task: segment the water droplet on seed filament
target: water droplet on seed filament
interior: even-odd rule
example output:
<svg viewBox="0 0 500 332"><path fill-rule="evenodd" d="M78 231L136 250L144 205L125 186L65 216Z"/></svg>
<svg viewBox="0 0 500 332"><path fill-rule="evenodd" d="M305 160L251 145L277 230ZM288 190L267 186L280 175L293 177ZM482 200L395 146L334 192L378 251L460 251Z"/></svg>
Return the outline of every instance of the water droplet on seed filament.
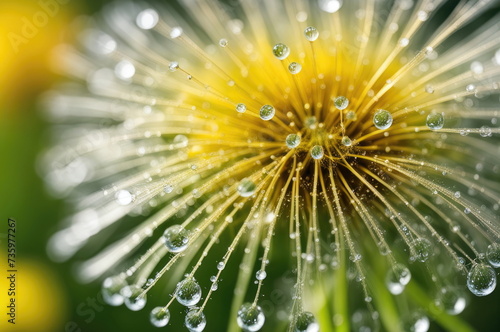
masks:
<svg viewBox="0 0 500 332"><path fill-rule="evenodd" d="M270 120L274 117L275 113L275 109L273 106L269 105L265 105L261 107L260 112L260 117L261 119L266 121Z"/></svg>
<svg viewBox="0 0 500 332"><path fill-rule="evenodd" d="M256 185L252 180L248 178L243 178L240 182L237 188L237 190L240 196L244 197L248 197L253 195L254 194L256 189Z"/></svg>
<svg viewBox="0 0 500 332"><path fill-rule="evenodd" d="M237 320L238 326L246 331L253 332L260 330L264 324L265 320L265 317L262 310L260 306L249 303L244 303L240 308L237 314Z"/></svg>
<svg viewBox="0 0 500 332"><path fill-rule="evenodd" d="M247 109L245 104L241 103L238 103L236 106L236 111L240 113L244 113L246 110Z"/></svg>
<svg viewBox="0 0 500 332"><path fill-rule="evenodd" d="M205 316L202 312L198 312L198 309L191 309L187 314L185 318L185 323L186 329L187 327L190 332L199 332L203 331L206 326L206 320Z"/></svg>
<svg viewBox="0 0 500 332"><path fill-rule="evenodd" d="M150 322L156 327L163 327L167 325L170 319L170 314L169 310L163 307L159 306L160 307L155 307L150 313Z"/></svg>
<svg viewBox="0 0 500 332"><path fill-rule="evenodd" d="M405 287L411 279L411 274L408 268L402 264L396 264L387 272L386 283L388 289L393 295L397 295L402 293Z"/></svg>
<svg viewBox="0 0 500 332"><path fill-rule="evenodd" d="M163 241L165 245L169 250L171 252L176 253L184 251L187 248L189 240L189 231L185 229L180 225L173 225L165 230L163 237Z"/></svg>
<svg viewBox="0 0 500 332"><path fill-rule="evenodd" d="M324 150L322 146L320 145L314 145L310 151L312 158L318 160L323 158L324 154Z"/></svg>
<svg viewBox="0 0 500 332"><path fill-rule="evenodd" d="M493 292L496 286L496 276L495 272L491 266L484 264L480 263L473 266L469 272L467 278L467 286L472 293L477 296L484 296L488 295Z"/></svg>
<svg viewBox="0 0 500 332"><path fill-rule="evenodd" d="M319 332L319 325L316 320L313 314L309 312L301 312L297 317L297 319L295 325L295 332Z"/></svg>
<svg viewBox="0 0 500 332"><path fill-rule="evenodd" d="M296 62L291 62L288 67L289 72L292 74L298 74L302 69L302 65Z"/></svg>
<svg viewBox="0 0 500 332"><path fill-rule="evenodd" d="M433 113L428 114L426 121L426 124L429 129L434 130L442 129L444 125L444 118L443 113L431 112Z"/></svg>
<svg viewBox="0 0 500 332"><path fill-rule="evenodd" d="M272 49L274 55L277 59L282 60L286 59L289 55L290 54L290 50L288 46L282 43L278 43L273 47L273 51Z"/></svg>
<svg viewBox="0 0 500 332"><path fill-rule="evenodd" d="M334 99L334 104L337 109L342 110L346 109L348 107L349 103L349 99L343 96L339 96Z"/></svg>
<svg viewBox="0 0 500 332"><path fill-rule="evenodd" d="M295 134L289 134L286 138L285 143L286 141L286 146L289 148L295 148L299 146L301 142L301 138L299 135Z"/></svg>
<svg viewBox="0 0 500 332"><path fill-rule="evenodd" d="M146 295L140 295L143 293L143 289L136 285L129 285L131 286L126 286L121 290L121 294L125 297L125 304L130 310L135 311L141 310L146 304Z"/></svg>
<svg viewBox="0 0 500 332"><path fill-rule="evenodd" d="M494 243L489 245L486 252L486 256L488 260L488 261L492 266L496 268L500 267L500 244L496 243Z"/></svg>
<svg viewBox="0 0 500 332"><path fill-rule="evenodd" d="M175 296L178 302L183 305L188 307L196 305L200 301L202 293L201 288L194 278L189 277L178 283L176 291Z"/></svg>
<svg viewBox="0 0 500 332"><path fill-rule="evenodd" d="M375 112L375 113L373 117L373 122L376 128L382 130L388 129L392 124L393 123L393 119L391 114L388 110L380 109Z"/></svg>
<svg viewBox="0 0 500 332"><path fill-rule="evenodd" d="M319 36L319 31L314 27L310 26L306 28L305 27L304 34L305 36L308 41L312 42L316 40Z"/></svg>

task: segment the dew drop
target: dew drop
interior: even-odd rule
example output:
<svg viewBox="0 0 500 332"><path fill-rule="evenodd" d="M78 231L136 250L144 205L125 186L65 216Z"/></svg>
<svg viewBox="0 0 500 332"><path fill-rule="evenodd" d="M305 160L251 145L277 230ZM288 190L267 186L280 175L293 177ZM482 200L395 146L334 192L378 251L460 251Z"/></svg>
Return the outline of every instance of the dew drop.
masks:
<svg viewBox="0 0 500 332"><path fill-rule="evenodd" d="M357 116L355 112L353 111L348 111L346 114L346 119L349 120L353 121L357 119Z"/></svg>
<svg viewBox="0 0 500 332"><path fill-rule="evenodd" d="M187 248L189 240L189 231L185 229L180 225L173 225L165 230L163 237L163 241L165 245L169 250L171 252L176 253L184 251Z"/></svg>
<svg viewBox="0 0 500 332"><path fill-rule="evenodd" d="M435 130L443 128L444 124L444 118L443 113L439 113L433 112L428 115L427 114L427 119L425 123L429 129Z"/></svg>
<svg viewBox="0 0 500 332"><path fill-rule="evenodd" d="M343 136L341 140L341 144L345 146L347 146L347 147L352 145L352 140L347 136Z"/></svg>
<svg viewBox="0 0 500 332"><path fill-rule="evenodd" d="M183 29L180 27L173 27L171 31L169 35L170 35L170 38L175 39L181 36L183 32Z"/></svg>
<svg viewBox="0 0 500 332"><path fill-rule="evenodd" d="M467 286L472 293L477 296L485 296L493 292L496 286L496 275L492 267L488 265L484 264L475 264L471 269L468 274L467 279Z"/></svg>
<svg viewBox="0 0 500 332"><path fill-rule="evenodd" d="M188 277L177 284L177 288L175 294L177 301L181 304L188 307L196 305L200 301L202 293L201 288L195 279L191 277Z"/></svg>
<svg viewBox="0 0 500 332"><path fill-rule="evenodd" d="M103 299L106 303L112 306L119 306L123 304L124 298L120 291L126 286L127 286L126 281L122 278L118 276L107 277L103 282L101 291Z"/></svg>
<svg viewBox="0 0 500 332"><path fill-rule="evenodd" d="M267 275L266 271L262 270L260 270L256 272L256 279L260 281L264 280L267 276Z"/></svg>
<svg viewBox="0 0 500 332"><path fill-rule="evenodd" d="M469 92L473 92L476 88L474 84L468 84L466 87L466 91Z"/></svg>
<svg viewBox="0 0 500 332"><path fill-rule="evenodd" d="M292 74L298 74L302 69L302 65L296 62L291 62L288 67L289 72Z"/></svg>
<svg viewBox="0 0 500 332"><path fill-rule="evenodd" d="M187 327L190 332L199 332L203 331L206 326L206 319L204 314L197 309L191 309L187 314L185 318L185 323L186 329Z"/></svg>
<svg viewBox="0 0 500 332"><path fill-rule="evenodd" d="M271 105L265 105L260 108L260 117L261 119L266 121L270 120L274 117L275 113L275 108Z"/></svg>
<svg viewBox="0 0 500 332"><path fill-rule="evenodd" d="M434 87L431 85L429 84L425 86L425 91L430 94L433 94L435 91Z"/></svg>
<svg viewBox="0 0 500 332"><path fill-rule="evenodd" d="M250 332L254 332L260 330L264 324L265 320L265 317L262 310L260 306L249 303L244 303L240 308L237 314L237 322L239 327L245 330Z"/></svg>
<svg viewBox="0 0 500 332"><path fill-rule="evenodd" d="M125 299L125 304L130 310L135 311L141 310L146 304L146 295L140 295L143 293L143 289L136 285L125 286L123 289L122 287L121 293Z"/></svg>
<svg viewBox="0 0 500 332"><path fill-rule="evenodd" d="M172 192L174 188L171 184L168 184L164 186L164 192L168 194Z"/></svg>
<svg viewBox="0 0 500 332"><path fill-rule="evenodd" d="M419 312L414 312L410 317L405 320L404 325L404 331L413 332L426 332L428 331L430 326L430 322L428 317Z"/></svg>
<svg viewBox="0 0 500 332"><path fill-rule="evenodd" d="M295 332L319 332L319 325L316 320L315 317L312 313L308 312L301 312L297 317L297 319L295 325Z"/></svg>
<svg viewBox="0 0 500 332"><path fill-rule="evenodd" d="M388 289L393 295L397 295L402 293L405 287L411 279L411 274L407 267L402 264L397 263L388 272L386 278L386 284Z"/></svg>
<svg viewBox="0 0 500 332"><path fill-rule="evenodd" d="M222 261L220 261L217 265L217 269L219 270L223 270L225 267L225 263Z"/></svg>
<svg viewBox="0 0 500 332"><path fill-rule="evenodd" d="M432 246L429 240L428 240L424 238L419 238L414 241L413 245L415 252L415 260L419 261L420 262L424 262L428 260L432 255L433 253Z"/></svg>
<svg viewBox="0 0 500 332"><path fill-rule="evenodd" d="M173 140L174 143L180 147L186 147L188 146L189 140L185 135L176 135Z"/></svg>
<svg viewBox="0 0 500 332"><path fill-rule="evenodd" d="M500 244L496 243L494 243L489 245L486 252L486 256L488 260L488 261L492 266L496 268L500 267Z"/></svg>
<svg viewBox="0 0 500 332"><path fill-rule="evenodd" d="M409 39L407 38L403 38L401 39L400 39L398 43L401 47L405 47L408 46L409 42Z"/></svg>
<svg viewBox="0 0 500 332"><path fill-rule="evenodd" d="M492 135L492 129L490 127L486 126L481 126L479 130L479 133L481 137L491 137Z"/></svg>
<svg viewBox="0 0 500 332"><path fill-rule="evenodd" d="M285 142L287 147L290 148L295 148L299 146L301 142L301 138L299 135L295 134L289 134L286 138Z"/></svg>
<svg viewBox="0 0 500 332"><path fill-rule="evenodd" d="M169 69L171 72L175 72L178 68L179 70L179 63L175 61L171 61L169 65Z"/></svg>
<svg viewBox="0 0 500 332"><path fill-rule="evenodd" d="M256 189L256 185L252 180L248 178L243 178L240 182L237 188L237 190L240 196L244 197L248 197L253 195L254 194Z"/></svg>
<svg viewBox="0 0 500 332"><path fill-rule="evenodd" d="M289 55L290 54L290 50L288 46L282 43L278 43L273 47L273 51L272 49L274 55L277 59L282 60L286 59Z"/></svg>
<svg viewBox="0 0 500 332"><path fill-rule="evenodd" d="M219 46L223 47L224 48L228 46L228 44L229 44L227 39L223 38L219 40Z"/></svg>
<svg viewBox="0 0 500 332"><path fill-rule="evenodd" d="M473 61L470 66L471 71L475 74L482 74L484 70L484 68L481 62L477 61Z"/></svg>
<svg viewBox="0 0 500 332"><path fill-rule="evenodd" d="M245 112L247 108L245 104L241 103L238 103L236 106L236 111L240 113L244 113Z"/></svg>
<svg viewBox="0 0 500 332"><path fill-rule="evenodd" d="M323 158L324 154L324 150L322 146L320 145L314 145L310 151L312 158L318 160Z"/></svg>
<svg viewBox="0 0 500 332"><path fill-rule="evenodd" d="M121 190L116 193L115 197L118 204L124 206L128 205L133 202L134 197L133 196L128 190Z"/></svg>
<svg viewBox="0 0 500 332"><path fill-rule="evenodd" d="M334 99L334 104L337 109L342 110L346 109L348 107L349 103L349 99L343 96L339 96Z"/></svg>
<svg viewBox="0 0 500 332"><path fill-rule="evenodd" d="M343 1L341 0L318 0L318 2L320 9L328 13L332 13L336 12L341 8Z"/></svg>
<svg viewBox="0 0 500 332"><path fill-rule="evenodd" d="M117 77L123 80L127 80L131 78L135 75L136 70L134 65L130 62L126 60L125 60L118 62L115 68L115 73Z"/></svg>
<svg viewBox="0 0 500 332"><path fill-rule="evenodd" d="M319 32L316 27L310 26L306 28L305 27L304 34L305 36L308 41L312 42L316 40L319 36Z"/></svg>
<svg viewBox="0 0 500 332"><path fill-rule="evenodd" d="M170 319L170 313L168 309L160 306L153 308L150 314L150 322L156 327L163 327L167 325Z"/></svg>
<svg viewBox="0 0 500 332"><path fill-rule="evenodd" d="M138 14L136 21L137 25L142 29L147 30L154 28L157 24L159 19L159 15L158 14L155 10L151 9L146 9L144 10Z"/></svg>
<svg viewBox="0 0 500 332"><path fill-rule="evenodd" d="M314 116L309 116L311 117L307 117L304 122L304 126L309 129L313 129L312 130L316 129L317 125L317 118Z"/></svg>
<svg viewBox="0 0 500 332"><path fill-rule="evenodd" d="M435 302L437 306L441 308L449 314L452 315L457 315L461 313L465 309L466 305L466 299L462 291L456 288L446 287L447 288L442 288L438 294Z"/></svg>
<svg viewBox="0 0 500 332"><path fill-rule="evenodd" d="M373 122L376 128L382 130L387 129L392 125L393 121L392 115L389 111L382 109L378 109L375 113L373 117Z"/></svg>

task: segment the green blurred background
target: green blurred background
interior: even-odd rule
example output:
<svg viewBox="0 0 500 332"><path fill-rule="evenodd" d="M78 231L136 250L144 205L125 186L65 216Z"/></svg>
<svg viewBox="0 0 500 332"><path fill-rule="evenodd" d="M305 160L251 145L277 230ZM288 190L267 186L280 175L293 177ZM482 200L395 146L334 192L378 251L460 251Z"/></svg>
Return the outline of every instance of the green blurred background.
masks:
<svg viewBox="0 0 500 332"><path fill-rule="evenodd" d="M10 216L17 221L17 266L18 270L17 289L17 323L14 327L6 323L4 311L0 312L0 331L53 332L62 331L81 332L157 330L148 323L148 310L133 313L124 308L103 307L98 300L99 284L81 285L76 282L72 273L72 263L58 264L52 262L46 257L45 250L46 241L57 228L61 219L71 211L63 202L49 197L35 167L38 155L49 142L48 124L44 121L37 96L61 79L50 71L50 59L51 49L63 40L63 35L72 20L79 15L95 13L104 5L107 1L59 1L67 4L58 4L56 13L38 28L36 33L28 38L23 37L24 20L33 20L43 8L41 3L58 3L54 0L39 1L0 1L0 161L0 194L1 218L0 235L1 247L0 256L1 260L0 307L4 308L7 286L4 282L7 220ZM500 331L500 290L497 289L493 295L485 298L474 298L469 295L470 304L461 316L480 331ZM217 308L227 302L226 296L214 296L211 303L207 331L218 331L227 319ZM171 321L181 322L179 313L173 313ZM168 331L177 331L178 327L169 326ZM219 323L213 322L217 317L221 318ZM440 331L433 324L432 331ZM220 291L232 294L230 289Z"/></svg>

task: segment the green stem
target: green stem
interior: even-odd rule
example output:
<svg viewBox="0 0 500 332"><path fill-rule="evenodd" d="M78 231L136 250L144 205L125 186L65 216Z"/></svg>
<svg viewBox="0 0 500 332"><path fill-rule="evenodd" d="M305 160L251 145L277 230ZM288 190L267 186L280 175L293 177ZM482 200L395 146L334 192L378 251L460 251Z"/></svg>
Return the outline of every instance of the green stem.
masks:
<svg viewBox="0 0 500 332"><path fill-rule="evenodd" d="M350 321L348 309L348 289L346 261L346 252L343 245L341 245L339 268L336 272L334 281L333 294L334 318L336 321L336 316L341 317L341 322L337 326L335 321L334 324L337 332L350 332Z"/></svg>

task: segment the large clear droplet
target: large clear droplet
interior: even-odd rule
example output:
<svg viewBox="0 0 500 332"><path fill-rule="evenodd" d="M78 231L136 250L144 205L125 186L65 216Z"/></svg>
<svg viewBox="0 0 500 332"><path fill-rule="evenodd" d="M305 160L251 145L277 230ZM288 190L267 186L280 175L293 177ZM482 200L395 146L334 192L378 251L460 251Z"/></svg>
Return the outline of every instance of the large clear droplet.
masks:
<svg viewBox="0 0 500 332"><path fill-rule="evenodd" d="M313 314L309 312L301 312L297 317L296 323L295 326L295 332L319 332L319 325L316 320Z"/></svg>
<svg viewBox="0 0 500 332"><path fill-rule="evenodd" d="M434 130L442 129L444 125L444 118L443 113L441 113L433 112L428 115L426 120L426 124L429 129Z"/></svg>
<svg viewBox="0 0 500 332"><path fill-rule="evenodd" d="M243 178L240 182L237 188L239 195L243 197L247 197L252 196L255 192L257 186L256 185L252 180L248 178Z"/></svg>
<svg viewBox="0 0 500 332"><path fill-rule="evenodd" d="M339 96L334 99L334 104L337 109L342 110L346 109L348 107L349 103L349 99L343 96Z"/></svg>
<svg viewBox="0 0 500 332"><path fill-rule="evenodd" d="M332 13L336 12L341 8L343 1L341 0L318 0L318 2L320 9L328 13Z"/></svg>
<svg viewBox="0 0 500 332"><path fill-rule="evenodd" d="M395 264L388 272L386 278L386 284L388 289L393 295L397 295L402 293L405 287L411 279L411 274L409 270L405 265L401 264Z"/></svg>
<svg viewBox="0 0 500 332"><path fill-rule="evenodd" d="M347 136L343 136L341 140L341 144L345 146L347 146L347 147L352 145L352 140Z"/></svg>
<svg viewBox="0 0 500 332"><path fill-rule="evenodd" d="M118 306L122 305L124 301L124 296L119 292L127 285L125 279L118 276L107 277L103 282L101 291L103 299L106 303L112 306Z"/></svg>
<svg viewBox="0 0 500 332"><path fill-rule="evenodd" d="M323 158L324 154L324 150L322 146L320 145L314 145L310 151L312 158L318 160Z"/></svg>
<svg viewBox="0 0 500 332"><path fill-rule="evenodd" d="M178 302L183 305L188 307L196 305L200 301L202 293L201 288L194 278L189 277L178 283L175 295Z"/></svg>
<svg viewBox="0 0 500 332"><path fill-rule="evenodd" d="M240 113L245 113L247 108L245 104L241 103L240 103L236 105L236 111Z"/></svg>
<svg viewBox="0 0 500 332"><path fill-rule="evenodd" d="M392 115L389 111L382 109L380 109L375 112L373 119L373 122L376 128L382 130L387 129L392 125L393 121Z"/></svg>
<svg viewBox="0 0 500 332"><path fill-rule="evenodd" d="M286 138L285 143L286 141L286 146L289 148L295 148L300 145L301 139L301 138L299 135L295 134L289 134Z"/></svg>
<svg viewBox="0 0 500 332"><path fill-rule="evenodd" d="M441 308L451 315L457 315L461 313L465 309L466 305L466 299L463 293L460 289L451 287L447 287L441 289L437 297L435 302L437 306Z"/></svg>
<svg viewBox="0 0 500 332"><path fill-rule="evenodd" d="M175 72L178 68L179 70L179 63L175 61L171 61L169 65L169 69L171 72Z"/></svg>
<svg viewBox="0 0 500 332"><path fill-rule="evenodd" d="M290 50L288 46L282 43L278 43L273 47L273 51L272 49L274 55L277 59L282 60L286 59L289 55L290 54Z"/></svg>
<svg viewBox="0 0 500 332"><path fill-rule="evenodd" d="M500 267L500 244L496 243L492 243L494 244L489 245L486 252L486 256L489 262L492 266L496 268Z"/></svg>
<svg viewBox="0 0 500 332"><path fill-rule="evenodd" d="M184 251L187 248L189 240L189 231L185 229L180 225L174 225L165 230L163 235L163 239L165 246L170 250L168 251L176 253Z"/></svg>
<svg viewBox="0 0 500 332"><path fill-rule="evenodd" d="M140 295L143 293L143 289L136 285L129 285L131 286L126 286L121 290L121 294L125 297L125 304L130 310L135 311L141 310L146 304L146 295Z"/></svg>
<svg viewBox="0 0 500 332"><path fill-rule="evenodd" d="M305 27L304 34L307 40L312 42L316 40L319 36L319 32L316 27L310 26L306 28Z"/></svg>
<svg viewBox="0 0 500 332"><path fill-rule="evenodd" d="M185 323L186 329L187 327L190 332L199 332L203 331L206 326L206 320L205 316L203 312L199 312L198 309L194 309L190 311L186 315L185 319Z"/></svg>
<svg viewBox="0 0 500 332"><path fill-rule="evenodd" d="M173 27L169 35L170 35L170 38L175 39L181 36L183 32L183 29L180 27Z"/></svg>
<svg viewBox="0 0 500 332"><path fill-rule="evenodd" d="M121 190L116 193L115 197L118 204L124 206L128 205L133 202L134 196L127 190Z"/></svg>
<svg viewBox="0 0 500 332"><path fill-rule="evenodd" d="M496 276L495 272L491 266L481 263L473 266L469 272L467 278L467 286L472 293L477 296L484 296L488 295L493 292L496 286Z"/></svg>
<svg viewBox="0 0 500 332"><path fill-rule="evenodd" d="M265 320L265 317L262 310L260 306L249 303L244 303L240 308L237 314L237 320L238 326L245 330L250 332L254 332L260 330L264 324Z"/></svg>
<svg viewBox="0 0 500 332"><path fill-rule="evenodd" d="M167 325L170 319L170 313L168 309L164 307L158 306L160 307L156 307L151 311L150 316L150 322L156 327L163 327Z"/></svg>
<svg viewBox="0 0 500 332"><path fill-rule="evenodd" d="M404 331L413 332L426 332L429 330L430 324L429 318L423 314L419 312L416 312L412 314L404 321Z"/></svg>
<svg viewBox="0 0 500 332"><path fill-rule="evenodd" d="M137 25L142 29L147 30L154 28L157 24L159 20L159 16L157 12L153 9L146 9L144 10L138 14L136 21Z"/></svg>
<svg viewBox="0 0 500 332"><path fill-rule="evenodd" d="M126 60L123 60L118 63L115 67L115 75L119 78L123 80L127 80L131 78L135 75L136 70L134 65L130 62Z"/></svg>
<svg viewBox="0 0 500 332"><path fill-rule="evenodd" d="M302 65L296 62L291 62L288 67L289 72L292 74L298 74L302 69Z"/></svg>
<svg viewBox="0 0 500 332"><path fill-rule="evenodd" d="M271 105L265 105L261 107L260 112L260 118L263 120L267 121L273 118L275 114L275 108Z"/></svg>
<svg viewBox="0 0 500 332"><path fill-rule="evenodd" d="M414 241L413 246L414 252L415 250L415 255L414 259L420 262L424 262L428 260L432 255L433 253L433 249L431 244L430 241L424 238L419 238Z"/></svg>

